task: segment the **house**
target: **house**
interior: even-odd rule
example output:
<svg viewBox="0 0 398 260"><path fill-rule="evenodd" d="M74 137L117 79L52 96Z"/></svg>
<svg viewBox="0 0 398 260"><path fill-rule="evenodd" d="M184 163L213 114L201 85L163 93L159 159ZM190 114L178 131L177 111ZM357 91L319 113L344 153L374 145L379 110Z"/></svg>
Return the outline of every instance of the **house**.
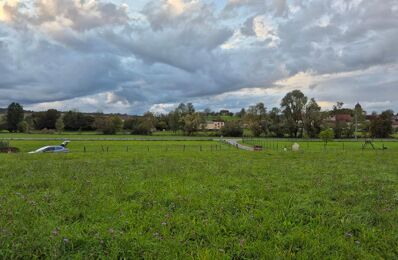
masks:
<svg viewBox="0 0 398 260"><path fill-rule="evenodd" d="M353 122L353 119L351 115L347 114L336 114L338 115L330 116L325 120L328 122L344 122L349 123Z"/></svg>
<svg viewBox="0 0 398 260"><path fill-rule="evenodd" d="M393 119L392 126L394 130L398 130L398 114L394 116L393 115Z"/></svg>
<svg viewBox="0 0 398 260"><path fill-rule="evenodd" d="M205 129L208 130L218 130L222 128L223 126L224 128L225 123L221 121L208 121L207 123L206 121Z"/></svg>
<svg viewBox="0 0 398 260"><path fill-rule="evenodd" d="M335 117L335 121L340 122L344 122L349 123L353 121L353 119L351 115L347 114L337 114Z"/></svg>
<svg viewBox="0 0 398 260"><path fill-rule="evenodd" d="M232 114L229 110L220 110L219 113L220 116L233 116L233 112Z"/></svg>

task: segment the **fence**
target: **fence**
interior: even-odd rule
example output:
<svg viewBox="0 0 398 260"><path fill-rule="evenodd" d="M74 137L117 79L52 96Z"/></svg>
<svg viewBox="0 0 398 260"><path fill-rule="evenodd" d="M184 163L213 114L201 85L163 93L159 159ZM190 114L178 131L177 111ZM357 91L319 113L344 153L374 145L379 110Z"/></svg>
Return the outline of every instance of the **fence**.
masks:
<svg viewBox="0 0 398 260"><path fill-rule="evenodd" d="M364 139L344 139L336 140L326 143L320 140L292 139L273 139L251 138L246 138L242 140L242 144L251 145L258 145L262 146L266 150L290 150L294 143L298 143L300 147L300 150L307 151L343 151L347 150L352 151L356 150L367 151L365 150L382 151L391 150L398 151L398 140L390 139L381 139L373 140L369 142Z"/></svg>
<svg viewBox="0 0 398 260"><path fill-rule="evenodd" d="M183 144L179 145L127 145L123 146L119 145L85 145L78 147L71 148L71 151L76 152L90 153L97 152L101 153L122 152L176 152L216 152L229 150L235 148L227 144L219 143L221 144L207 145L187 145Z"/></svg>

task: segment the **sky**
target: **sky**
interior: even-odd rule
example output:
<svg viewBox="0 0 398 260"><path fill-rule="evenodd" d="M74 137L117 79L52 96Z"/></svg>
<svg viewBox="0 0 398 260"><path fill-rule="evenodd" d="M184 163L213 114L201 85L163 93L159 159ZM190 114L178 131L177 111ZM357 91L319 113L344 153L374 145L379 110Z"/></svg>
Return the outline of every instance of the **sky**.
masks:
<svg viewBox="0 0 398 260"><path fill-rule="evenodd" d="M367 112L392 109L398 112L398 0L138 0L0 0L0 107L5 107L12 102L20 102L26 109L41 110L52 108L63 110L75 109L85 112L95 112L140 114L146 111L161 113L172 110L181 102L192 102L197 109L209 108L213 110L226 109L236 111L262 101L269 109L280 104L281 98L288 92L295 89L301 90L310 98L315 98L323 109L329 109L338 101L344 102L345 107L353 107L358 101Z"/></svg>

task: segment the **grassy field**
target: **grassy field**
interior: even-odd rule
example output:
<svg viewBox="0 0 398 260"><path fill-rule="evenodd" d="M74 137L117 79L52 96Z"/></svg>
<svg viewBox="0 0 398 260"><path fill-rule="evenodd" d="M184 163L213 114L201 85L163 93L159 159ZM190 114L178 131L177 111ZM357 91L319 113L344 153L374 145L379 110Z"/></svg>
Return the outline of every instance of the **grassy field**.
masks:
<svg viewBox="0 0 398 260"><path fill-rule="evenodd" d="M396 259L398 255L398 145L389 142L387 150L361 150L358 143L346 143L344 151L338 142L330 143L339 148L323 150L322 142L303 144L300 152L284 152L280 146L276 149L270 145L262 152L241 151L216 142L198 141L160 141L156 142L122 141L71 142L69 154L28 154L24 153L49 143L45 141L12 141L12 145L20 148L23 152L19 154L0 154L0 258L79 258L110 257L179 259L184 258L214 259L225 258L309 258L313 259L336 258L379 258ZM109 152L103 152L103 147L107 147Z"/></svg>
<svg viewBox="0 0 398 260"><path fill-rule="evenodd" d="M250 146L258 145L262 146L266 150L281 151L285 148L291 151L291 148L294 143L298 143L301 151L306 152L318 152L333 151L337 152L342 151L346 151L355 152L362 151L362 147L365 150L383 151L384 146L384 151L388 150L398 152L398 141L390 139L389 140L377 139L372 141L373 147L369 144L365 144L365 139L351 140L341 140L329 141L325 146L325 143L321 141L317 140L310 140L300 139L296 140L292 139L291 140L285 139L260 139L250 138L248 139L244 139L240 143Z"/></svg>
<svg viewBox="0 0 398 260"><path fill-rule="evenodd" d="M133 135L126 133L119 133L116 135L107 135L101 134L94 132L83 132L80 134L76 132L69 132L49 134L39 133L30 133L32 134L24 133L8 133L0 133L0 139L25 138L31 138L35 139L39 138L46 139L141 139L148 140L146 139L155 140L211 140L216 137L208 136L184 136L180 133L174 134L171 132L156 132L152 135Z"/></svg>

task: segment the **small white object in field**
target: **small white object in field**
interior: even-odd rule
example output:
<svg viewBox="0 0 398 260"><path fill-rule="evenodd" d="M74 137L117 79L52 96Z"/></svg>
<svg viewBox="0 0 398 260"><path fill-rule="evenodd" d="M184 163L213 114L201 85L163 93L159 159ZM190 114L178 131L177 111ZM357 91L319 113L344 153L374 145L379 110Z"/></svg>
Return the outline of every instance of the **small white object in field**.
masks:
<svg viewBox="0 0 398 260"><path fill-rule="evenodd" d="M283 149L286 153L287 152L287 148L286 147Z"/></svg>
<svg viewBox="0 0 398 260"><path fill-rule="evenodd" d="M300 147L301 146L297 143L294 143L292 146L292 151L299 151Z"/></svg>

